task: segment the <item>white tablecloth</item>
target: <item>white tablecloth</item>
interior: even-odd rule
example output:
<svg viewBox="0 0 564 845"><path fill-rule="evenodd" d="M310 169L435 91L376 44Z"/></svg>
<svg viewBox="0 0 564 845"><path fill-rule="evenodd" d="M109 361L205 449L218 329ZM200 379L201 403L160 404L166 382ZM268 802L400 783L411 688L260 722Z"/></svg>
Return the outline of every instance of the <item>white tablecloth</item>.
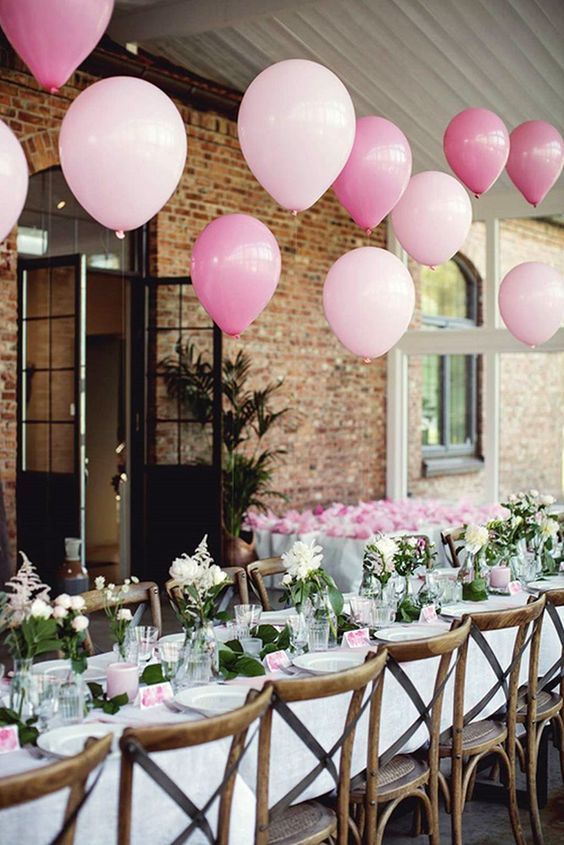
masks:
<svg viewBox="0 0 564 845"><path fill-rule="evenodd" d="M188 824L182 812L137 768L134 780L133 843L157 845L170 841ZM200 806L221 780L227 751L227 741L221 741L197 748L157 754L157 761ZM54 835L62 818L63 798L59 793L26 806L2 811L0 815L0 842L4 845L44 845ZM119 759L109 759L95 791L82 811L78 825L76 845L112 845L116 840ZM275 713L273 727L270 799L272 804L289 791L317 761ZM246 845L253 841L256 767L256 744L254 740L240 766L233 804L230 845ZM326 749L340 736L349 696L340 696L332 699L291 705L298 715ZM388 672L385 683L382 710L380 752L389 748L418 715L401 687ZM493 685L495 677L477 646L471 641L469 650L466 710L470 709ZM129 705L108 721L131 723L186 721L189 716L172 714L165 706L142 712ZM430 661L408 664L405 668L425 702L431 699L434 676ZM541 674L558 658L561 646L551 621L546 616L541 644L540 667ZM45 765L46 761L33 759L26 751L19 751L0 756L0 776ZM485 634L503 667L511 661L514 631L498 631ZM368 722L365 716L358 727L353 760L353 774L364 769ZM324 772L301 798L319 796L333 787L331 777ZM445 692L442 727L447 728L452 720L452 682ZM413 752L426 738L425 729L421 728L404 750ZM504 700L500 692L489 704L481 718L494 712ZM509 605L521 605L528 597L523 593L506 600ZM249 687L262 684L263 679L240 679ZM527 669L525 659L522 666L522 682L526 681ZM205 840L195 835L190 841L191 845Z"/></svg>

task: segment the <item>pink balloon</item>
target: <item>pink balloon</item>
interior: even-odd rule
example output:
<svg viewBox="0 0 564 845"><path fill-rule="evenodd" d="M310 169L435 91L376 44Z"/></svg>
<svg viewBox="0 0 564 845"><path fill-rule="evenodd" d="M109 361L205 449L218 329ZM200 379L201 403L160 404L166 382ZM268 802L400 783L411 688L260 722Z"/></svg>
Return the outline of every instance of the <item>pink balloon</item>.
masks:
<svg viewBox="0 0 564 845"><path fill-rule="evenodd" d="M18 140L12 131L4 122L0 121L0 242L6 238L16 223L24 206L28 189L28 168L24 152Z"/></svg>
<svg viewBox="0 0 564 845"><path fill-rule="evenodd" d="M469 108L459 113L450 121L445 132L443 142L444 153L451 168L456 175L476 197L488 191L499 177L506 164L509 153L509 134L502 120L493 112L483 108Z"/></svg>
<svg viewBox="0 0 564 845"><path fill-rule="evenodd" d="M472 209L468 195L460 183L453 177L445 173L436 171L424 171L412 177L405 192L392 212L392 221L395 234L402 246L413 259L422 264L434 267L448 260L460 249L468 234L472 220Z"/></svg>
<svg viewBox="0 0 564 845"><path fill-rule="evenodd" d="M199 300L209 315L226 334L237 337L251 324L267 305L274 293L280 277L281 265L280 251L276 240L267 226L254 217L243 214L229 214L217 218L207 225L196 240L192 253L191 268L192 283Z"/></svg>
<svg viewBox="0 0 564 845"><path fill-rule="evenodd" d="M355 133L355 114L353 104L347 89L334 73L318 63L299 58L276 63L262 71L247 88L240 106L238 118L238 133L242 152L252 173L265 190L283 207L294 212L302 211L314 204L334 181L344 166L351 151Z"/></svg>
<svg viewBox="0 0 564 845"><path fill-rule="evenodd" d="M521 124L512 131L510 137L510 152L507 164L507 171L512 181L528 202L535 207L542 201L559 177L563 167L564 145L562 137L556 128L550 124L538 119Z"/></svg>
<svg viewBox="0 0 564 845"><path fill-rule="evenodd" d="M530 346L534 347L549 340L561 326L564 319L564 278L552 267L540 262L526 262L518 265L506 274L501 284L499 292L499 306L502 317L508 329L517 339Z"/></svg>
<svg viewBox="0 0 564 845"><path fill-rule="evenodd" d="M97 82L82 92L69 108L62 124L59 140L60 159L65 178L76 199L96 220L119 234L141 226L159 211L176 189L185 165L187 145L184 123L173 101L157 87L143 80L130 77L112 77Z"/></svg>
<svg viewBox="0 0 564 845"><path fill-rule="evenodd" d="M385 118L376 116L366 116L357 120L354 144L347 163L333 185L333 189L339 201L347 210L355 222L370 234L394 207L408 185L412 166L412 154L407 138L397 126Z"/></svg>
<svg viewBox="0 0 564 845"><path fill-rule="evenodd" d="M83 61L92 51L104 33L113 11L114 0L0 0L0 24L12 46L29 68L39 83L53 94L65 83Z"/></svg>
<svg viewBox="0 0 564 845"><path fill-rule="evenodd" d="M415 291L411 275L403 263L391 253L384 249L372 247L362 247L350 251L339 258L331 267L324 282L323 299L325 315L334 333L345 347L355 354L368 360L385 354L400 338L406 330L412 317L415 301Z"/></svg>

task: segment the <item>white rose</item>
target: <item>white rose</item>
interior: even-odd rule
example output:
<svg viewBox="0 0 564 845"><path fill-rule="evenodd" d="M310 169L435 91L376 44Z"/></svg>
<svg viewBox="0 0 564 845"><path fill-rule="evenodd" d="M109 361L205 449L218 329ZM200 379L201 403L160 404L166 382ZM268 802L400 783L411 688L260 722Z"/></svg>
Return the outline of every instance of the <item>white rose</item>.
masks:
<svg viewBox="0 0 564 845"><path fill-rule="evenodd" d="M67 617L68 613L67 609L60 605L55 605L53 612L53 617L58 620L63 619Z"/></svg>
<svg viewBox="0 0 564 845"><path fill-rule="evenodd" d="M374 545L384 561L387 567L392 563L395 556L398 551L398 547L396 542L392 538L384 536L377 540Z"/></svg>
<svg viewBox="0 0 564 845"><path fill-rule="evenodd" d="M71 598L68 594L64 593L56 597L54 601L55 605L58 605L68 610L71 606Z"/></svg>
<svg viewBox="0 0 564 845"><path fill-rule="evenodd" d="M471 524L466 527L464 538L467 551L473 554L477 554L479 551L487 546L489 539L489 534L486 526Z"/></svg>
<svg viewBox="0 0 564 845"><path fill-rule="evenodd" d="M512 503L516 502L517 501L517 497L515 494L511 494L509 497L509 502Z"/></svg>
<svg viewBox="0 0 564 845"><path fill-rule="evenodd" d="M553 496L549 495L542 495L539 500L540 504L544 506L549 506L555 503L555 499Z"/></svg>
<svg viewBox="0 0 564 845"><path fill-rule="evenodd" d="M547 517L541 521L540 526L540 532L543 538L548 539L553 539L557 536L559 527L558 522L554 519Z"/></svg>
<svg viewBox="0 0 564 845"><path fill-rule="evenodd" d="M85 606L85 601L83 597L79 595L75 595L70 598L70 608L73 610L82 610Z"/></svg>
<svg viewBox="0 0 564 845"><path fill-rule="evenodd" d="M227 574L218 566L214 564L209 569L212 579L213 585L216 586L222 583L227 579Z"/></svg>
<svg viewBox="0 0 564 845"><path fill-rule="evenodd" d="M531 489L529 492L529 496L534 499L538 498L539 496L539 491L535 489Z"/></svg>
<svg viewBox="0 0 564 845"><path fill-rule="evenodd" d="M89 620L86 616L82 615L78 615L72 620L71 625L74 630L78 632L85 630L89 624Z"/></svg>
<svg viewBox="0 0 564 845"><path fill-rule="evenodd" d="M32 603L30 609L30 615L35 618L39 618L46 619L50 618L53 612L51 606L46 602L41 599L35 599Z"/></svg>
<svg viewBox="0 0 564 845"><path fill-rule="evenodd" d="M291 584L293 580L291 573L287 573L283 576L282 581L283 586L287 586Z"/></svg>
<svg viewBox="0 0 564 845"><path fill-rule="evenodd" d="M139 583L139 579L138 577L133 575L132 577L131 575L131 581L133 584L137 584Z"/></svg>
<svg viewBox="0 0 564 845"><path fill-rule="evenodd" d="M116 617L118 621L132 621L132 615L131 611L127 608L121 608L117 613L117 617Z"/></svg>
<svg viewBox="0 0 564 845"><path fill-rule="evenodd" d="M98 592L99 591L103 590L105 586L105 577L103 576L99 576L95 578L95 588Z"/></svg>
<svg viewBox="0 0 564 845"><path fill-rule="evenodd" d="M185 556L175 559L170 567L169 572L172 578L180 583L189 583L196 582L200 575L200 568L196 560L186 555Z"/></svg>

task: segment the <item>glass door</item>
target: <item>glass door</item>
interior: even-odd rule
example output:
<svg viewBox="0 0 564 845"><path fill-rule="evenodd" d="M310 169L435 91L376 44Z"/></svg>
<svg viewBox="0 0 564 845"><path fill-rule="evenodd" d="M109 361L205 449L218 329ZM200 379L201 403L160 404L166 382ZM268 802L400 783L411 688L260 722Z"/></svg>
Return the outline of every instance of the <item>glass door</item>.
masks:
<svg viewBox="0 0 564 845"><path fill-rule="evenodd" d="M83 564L85 548L85 325L86 260L81 255L37 259L19 259L19 278L18 423L17 521L18 529L18 549L23 550L35 564L44 580L54 587L57 570L65 556L64 538L80 537Z"/></svg>

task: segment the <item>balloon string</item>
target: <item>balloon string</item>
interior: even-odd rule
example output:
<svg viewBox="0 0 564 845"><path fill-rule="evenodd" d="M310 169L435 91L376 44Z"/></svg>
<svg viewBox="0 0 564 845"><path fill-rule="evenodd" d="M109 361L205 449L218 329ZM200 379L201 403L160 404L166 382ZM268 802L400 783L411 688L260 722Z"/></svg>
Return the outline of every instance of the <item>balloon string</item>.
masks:
<svg viewBox="0 0 564 845"><path fill-rule="evenodd" d="M297 280L298 272L297 262L298 258L298 232L300 223L299 222L298 214L294 214L294 245L294 257L293 261L294 265L294 275Z"/></svg>

